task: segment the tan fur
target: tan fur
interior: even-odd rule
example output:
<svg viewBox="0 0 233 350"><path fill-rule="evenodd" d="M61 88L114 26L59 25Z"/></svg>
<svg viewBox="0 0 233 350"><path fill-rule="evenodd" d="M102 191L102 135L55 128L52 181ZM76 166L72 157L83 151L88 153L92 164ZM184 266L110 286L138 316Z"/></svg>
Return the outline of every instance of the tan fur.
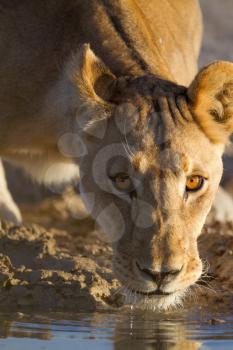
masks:
<svg viewBox="0 0 233 350"><path fill-rule="evenodd" d="M196 71L202 27L198 2L194 0L159 1L137 0L92 0L60 1L50 0L43 2L25 0L12 3L0 0L0 50L1 54L0 71L0 156L21 165L35 178L46 183L69 181L78 176L78 166L80 171L80 192L86 207L105 232L104 237L114 245L114 267L116 274L139 305L163 309L178 303L189 287L196 282L203 271L197 248L197 240L217 191L222 172L221 157L225 140L225 132L231 133L231 64L219 63L202 71L187 90L183 85L189 85ZM193 174L201 175L207 178L203 187L199 192L187 195L185 187L187 177ZM119 191L112 180L117 173L128 173L133 187L129 193ZM154 274L165 276L160 285L160 291L169 295L152 294L159 286ZM213 121L209 110L217 106L219 120ZM6 208L15 213L14 202Z"/></svg>

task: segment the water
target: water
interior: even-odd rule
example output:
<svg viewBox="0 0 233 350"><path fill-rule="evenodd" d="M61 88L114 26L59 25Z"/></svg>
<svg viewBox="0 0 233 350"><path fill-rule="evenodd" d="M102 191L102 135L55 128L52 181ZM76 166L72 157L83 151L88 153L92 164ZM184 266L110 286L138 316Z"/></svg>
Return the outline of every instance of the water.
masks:
<svg viewBox="0 0 233 350"><path fill-rule="evenodd" d="M63 314L58 313L46 315L18 314L0 314L0 349L11 350L43 350L47 349L56 350L71 350L75 349L92 350L108 350L112 349L117 350L178 350L215 349L228 350L233 349L233 315L228 313L222 314L209 314L205 312L196 311L188 312L182 310L173 314L157 315L151 312L128 311L115 313L107 313L101 312L89 314L81 313L73 315Z"/></svg>

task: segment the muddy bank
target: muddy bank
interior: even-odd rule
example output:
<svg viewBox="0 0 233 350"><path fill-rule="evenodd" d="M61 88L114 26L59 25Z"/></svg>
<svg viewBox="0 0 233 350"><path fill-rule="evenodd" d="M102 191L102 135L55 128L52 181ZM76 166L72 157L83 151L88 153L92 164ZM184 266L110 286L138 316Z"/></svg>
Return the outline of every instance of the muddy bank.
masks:
<svg viewBox="0 0 233 350"><path fill-rule="evenodd" d="M207 271L205 276L201 279L204 283L200 283L200 289L198 292L198 298L201 304L216 308L221 310L221 307L229 307L233 309L233 224L222 224L218 222L213 223L205 226L199 240L199 245L200 253Z"/></svg>
<svg viewBox="0 0 233 350"><path fill-rule="evenodd" d="M0 296L0 305L4 307L9 307L14 309L32 306L36 308L49 309L82 310L91 311L95 310L96 306L103 306L108 303L111 295L117 286L117 282L113 278L111 270L105 261L102 262L95 259L95 255L101 254L105 257L108 263L109 248L94 242L95 238L93 235L93 244L87 243L86 247L82 249L82 254L80 254L79 249L75 249L77 242L69 237L63 232L54 230L47 231L37 225L27 226L19 229L5 224L0 232L0 281L1 285ZM75 255L71 255L73 250L77 251ZM70 245L71 254L69 254L68 245ZM88 253L88 246L91 248ZM84 253L87 248L87 254ZM62 241L66 241L64 245Z"/></svg>
<svg viewBox="0 0 233 350"><path fill-rule="evenodd" d="M32 207L25 206L23 212L25 219L28 224L20 228L4 223L0 231L0 307L8 309L24 309L31 307L44 310L87 311L92 311L98 308L121 307L123 298L118 291L119 284L112 274L111 261L112 251L110 246L101 239L93 221L87 216L78 196L69 190L68 192L57 198L50 198ZM187 300L187 305L194 300L197 305L205 305L208 300L208 305L229 306L233 306L233 227L229 225L222 225L216 223L205 228L200 240L200 248L203 256L210 266L207 277L203 278L202 284L194 288L191 296ZM35 222L39 225L31 224Z"/></svg>
<svg viewBox="0 0 233 350"><path fill-rule="evenodd" d="M111 269L111 247L98 239L98 233L94 231L94 224L90 218L78 220L76 215L83 216L79 198L70 194L57 199L47 199L38 206L24 209L24 216L26 221L43 223L44 227L30 223L19 228L3 222L0 232L0 307L15 309L34 307L38 309L67 310L79 310L93 311L98 306L115 305L119 303L114 293L118 286L118 282L114 279ZM70 206L75 203L78 209L75 214L70 212Z"/></svg>

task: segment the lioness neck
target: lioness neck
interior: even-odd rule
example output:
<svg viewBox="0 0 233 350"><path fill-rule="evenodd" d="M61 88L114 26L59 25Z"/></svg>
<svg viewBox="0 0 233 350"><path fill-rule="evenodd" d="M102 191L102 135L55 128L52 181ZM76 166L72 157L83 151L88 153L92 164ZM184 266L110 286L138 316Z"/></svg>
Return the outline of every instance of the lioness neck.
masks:
<svg viewBox="0 0 233 350"><path fill-rule="evenodd" d="M51 95L55 94L54 89L61 78L61 73L65 68L67 62L83 43L90 43L92 49L110 69L117 76L131 75L136 76L151 73L163 78L176 81L180 84L188 84L195 74L201 34L201 17L198 2L194 0L163 1L159 0L84 0L34 2L23 0L12 5L7 3L0 15L0 48L2 52L0 68L1 89L0 94L1 124L0 137L1 149L17 148L21 145L25 150L28 146L33 147L43 144L46 149L52 146L57 134L57 130L65 129L69 123L65 122L66 111L63 111L64 101L73 100L69 91L66 97L66 89L59 88L59 93L54 99L56 106L50 105L50 109L46 110L46 101L51 101ZM9 41L13 45L5 45ZM8 130L7 136L4 130Z"/></svg>
<svg viewBox="0 0 233 350"><path fill-rule="evenodd" d="M189 84L197 70L197 59L199 52L202 31L201 16L198 1L194 0L182 1L169 1L154 0L153 2L146 0L104 0L94 1L91 0L87 1L80 1L73 10L82 14L79 18L79 31L80 41L90 43L93 50L117 76L128 75L141 75L147 73L151 73L163 78L178 82L180 84Z"/></svg>

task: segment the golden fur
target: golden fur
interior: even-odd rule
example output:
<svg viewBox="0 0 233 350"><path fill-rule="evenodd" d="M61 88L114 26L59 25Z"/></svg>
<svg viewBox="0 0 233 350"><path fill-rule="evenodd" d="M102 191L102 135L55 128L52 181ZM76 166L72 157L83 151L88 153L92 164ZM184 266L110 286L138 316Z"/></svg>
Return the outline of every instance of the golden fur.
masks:
<svg viewBox="0 0 233 350"><path fill-rule="evenodd" d="M221 157L226 139L232 131L231 101L232 97L231 64L222 62L207 67L195 77L202 27L199 5L196 0L176 1L122 0L54 1L38 2L26 0L15 2L0 0L0 49L1 53L0 72L1 87L0 94L0 151L1 157L20 165L39 181L47 183L59 183L77 177L80 169L80 191L87 208L103 229L105 238L114 244L114 268L118 277L129 292L141 306L147 305L153 308L166 308L179 302L187 289L198 280L202 272L202 263L198 255L197 240L217 191L222 172ZM0 181L0 188L4 189L0 201L1 216L7 211L12 221L19 222L21 218L7 190L2 170ZM201 175L206 179L202 189L195 193L186 193L186 178L192 174ZM119 173L128 173L133 187L130 192L120 192L114 185L112 178Z"/></svg>
<svg viewBox="0 0 233 350"><path fill-rule="evenodd" d="M220 61L211 64L208 66L202 69L189 88L189 96L192 102L192 106L198 122L202 129L213 142L218 143L226 143L229 136L233 129L233 122L232 118L233 110L233 63Z"/></svg>

